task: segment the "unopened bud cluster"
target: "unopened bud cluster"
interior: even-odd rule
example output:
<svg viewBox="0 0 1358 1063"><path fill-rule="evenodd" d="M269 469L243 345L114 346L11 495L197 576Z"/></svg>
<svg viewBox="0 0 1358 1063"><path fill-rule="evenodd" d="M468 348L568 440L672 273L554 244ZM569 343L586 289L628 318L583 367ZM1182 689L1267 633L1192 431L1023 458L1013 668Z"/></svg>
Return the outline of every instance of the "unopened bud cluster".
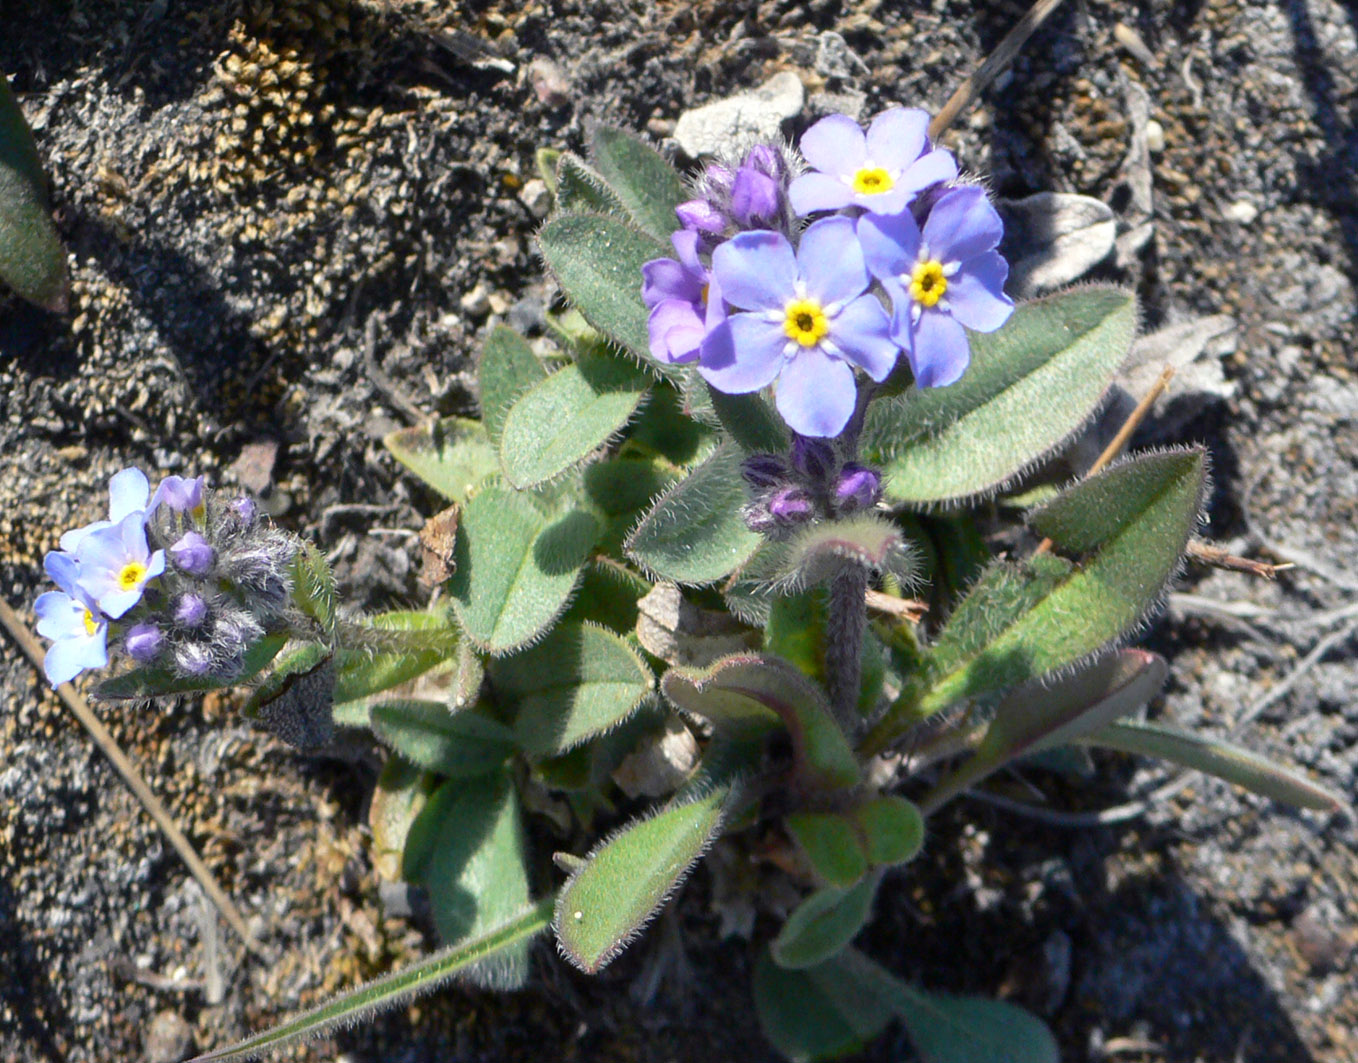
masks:
<svg viewBox="0 0 1358 1063"><path fill-rule="evenodd" d="M298 541L262 520L252 499L207 490L202 478L167 477L151 495L146 477L137 469L125 469L110 482L110 518L63 534L60 550L47 554L44 568L60 589L40 596L36 604L39 633L53 640L43 666L54 686L89 668L106 667L111 643L138 665L163 669L180 679L227 683L243 674L245 655L261 637L286 625L292 593L292 565Z"/></svg>
<svg viewBox="0 0 1358 1063"><path fill-rule="evenodd" d="M773 454L753 454L743 462L742 472L752 497L742 512L746 525L752 530L776 539L788 530L817 519L831 519L874 507L881 500L881 473L859 462L841 460L833 441L794 435L791 451L787 457Z"/></svg>

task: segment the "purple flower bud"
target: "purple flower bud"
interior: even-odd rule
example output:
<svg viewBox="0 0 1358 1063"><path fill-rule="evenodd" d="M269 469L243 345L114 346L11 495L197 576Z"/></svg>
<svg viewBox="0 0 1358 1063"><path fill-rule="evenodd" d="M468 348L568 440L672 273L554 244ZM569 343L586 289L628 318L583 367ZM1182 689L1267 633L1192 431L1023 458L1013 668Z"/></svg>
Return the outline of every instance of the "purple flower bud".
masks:
<svg viewBox="0 0 1358 1063"><path fill-rule="evenodd" d="M768 511L777 523L783 525L792 525L802 523L810 518L813 510L812 503L804 491L795 487L786 487L776 492L768 502Z"/></svg>
<svg viewBox="0 0 1358 1063"><path fill-rule="evenodd" d="M204 477L200 476L190 479L171 475L161 481L152 497L149 509L154 509L157 505L162 503L175 512L191 512L200 508L203 504Z"/></svg>
<svg viewBox="0 0 1358 1063"><path fill-rule="evenodd" d="M179 569L191 575L203 575L212 568L215 558L215 552L202 535L194 531L188 531L176 543L169 547L169 553Z"/></svg>
<svg viewBox="0 0 1358 1063"><path fill-rule="evenodd" d="M156 657L163 645L164 638L160 630L154 624L140 623L133 626L127 633L124 639L124 647L129 656L140 663L148 663Z"/></svg>
<svg viewBox="0 0 1358 1063"><path fill-rule="evenodd" d="M241 495L228 504L228 511L238 520L240 524L248 528L255 523L258 513L258 508L253 500L249 496Z"/></svg>
<svg viewBox="0 0 1358 1063"><path fill-rule="evenodd" d="M730 210L738 226L745 229L754 229L773 226L783 214L781 190L778 183L772 178L748 166L742 166L737 173L731 194Z"/></svg>
<svg viewBox="0 0 1358 1063"><path fill-rule="evenodd" d="M195 643L186 643L179 647L174 656L175 668L184 676L196 678L205 675L214 667L214 655L209 647Z"/></svg>
<svg viewBox="0 0 1358 1063"><path fill-rule="evenodd" d="M727 198L734 182L735 174L731 167L720 163L710 163L704 169L698 183L699 190L706 198L714 200Z"/></svg>
<svg viewBox="0 0 1358 1063"><path fill-rule="evenodd" d="M742 168L749 168L776 181L781 180L787 173L786 161L782 152L772 145L760 144L750 149L743 160Z"/></svg>
<svg viewBox="0 0 1358 1063"><path fill-rule="evenodd" d="M881 496L882 479L880 473L866 466L856 463L847 463L843 469L835 489L835 498L841 512L851 512L872 507L878 502Z"/></svg>
<svg viewBox="0 0 1358 1063"><path fill-rule="evenodd" d="M704 233L718 234L724 232L729 223L728 219L706 199L695 199L680 204L675 208L675 212L683 228Z"/></svg>
<svg viewBox="0 0 1358 1063"><path fill-rule="evenodd" d="M208 606L203 597L197 594L187 593L180 597L175 607L174 618L176 622L186 628L192 629L201 626L208 616Z"/></svg>
<svg viewBox="0 0 1358 1063"><path fill-rule="evenodd" d="M835 454L833 446L825 439L809 437L794 433L792 443L791 460L794 469L814 484L822 484L828 478L835 463Z"/></svg>
<svg viewBox="0 0 1358 1063"><path fill-rule="evenodd" d="M766 491L784 484L788 475L788 468L782 459L772 454L755 454L746 458L742 464L742 473L749 486L757 491Z"/></svg>

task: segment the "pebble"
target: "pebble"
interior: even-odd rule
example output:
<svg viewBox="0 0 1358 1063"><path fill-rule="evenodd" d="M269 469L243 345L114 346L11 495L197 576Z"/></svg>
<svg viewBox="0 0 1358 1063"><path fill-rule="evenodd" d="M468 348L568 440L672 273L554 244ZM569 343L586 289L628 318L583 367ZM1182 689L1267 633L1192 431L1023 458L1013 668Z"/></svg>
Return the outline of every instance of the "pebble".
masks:
<svg viewBox="0 0 1358 1063"><path fill-rule="evenodd" d="M519 191L517 197L533 217L540 220L546 217L551 205L551 194L545 182L540 179L533 179L526 182Z"/></svg>
<svg viewBox="0 0 1358 1063"><path fill-rule="evenodd" d="M462 311L472 318L481 318L490 311L490 304L488 292L484 284L478 283L473 289L462 296L459 301L459 305Z"/></svg>
<svg viewBox="0 0 1358 1063"><path fill-rule="evenodd" d="M1163 151L1166 145L1165 128L1157 121L1152 119L1147 122L1145 131L1147 146L1152 153L1159 153Z"/></svg>
<svg viewBox="0 0 1358 1063"><path fill-rule="evenodd" d="M143 1047L145 1063L176 1063L186 1057L192 1047L192 1030L184 1018L174 1011L164 1010L156 1015L148 1029Z"/></svg>
<svg viewBox="0 0 1358 1063"><path fill-rule="evenodd" d="M716 154L741 141L774 139L780 135L782 122L801 113L804 103L804 90L800 77L789 71L782 71L751 92L739 94L684 112L675 125L674 136L683 152L692 157Z"/></svg>
<svg viewBox="0 0 1358 1063"><path fill-rule="evenodd" d="M1259 214L1259 210L1254 204L1247 200L1242 199L1229 204L1222 212L1227 219L1244 225L1248 225L1255 221Z"/></svg>

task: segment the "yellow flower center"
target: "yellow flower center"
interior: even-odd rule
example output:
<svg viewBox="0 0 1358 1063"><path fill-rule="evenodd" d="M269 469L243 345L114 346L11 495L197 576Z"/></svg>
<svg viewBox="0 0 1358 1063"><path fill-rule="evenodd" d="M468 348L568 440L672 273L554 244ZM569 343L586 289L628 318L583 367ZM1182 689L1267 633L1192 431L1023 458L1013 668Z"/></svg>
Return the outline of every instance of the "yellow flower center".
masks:
<svg viewBox="0 0 1358 1063"><path fill-rule="evenodd" d="M934 307L944 295L948 286L942 263L937 260L929 260L915 264L913 269L910 284L910 294L913 300L928 308Z"/></svg>
<svg viewBox="0 0 1358 1063"><path fill-rule="evenodd" d="M97 624L91 611L85 607L83 620L85 629L88 636L94 636L97 629Z"/></svg>
<svg viewBox="0 0 1358 1063"><path fill-rule="evenodd" d="M700 296L702 304L705 308L708 305L709 297L710 284L704 284L701 289Z"/></svg>
<svg viewBox="0 0 1358 1063"><path fill-rule="evenodd" d="M868 195L885 193L891 191L895 182L891 175L884 169L880 167L863 167L856 172L853 179L853 188L856 193Z"/></svg>
<svg viewBox="0 0 1358 1063"><path fill-rule="evenodd" d="M129 591L138 587L144 578L147 570L145 565L138 562L133 561L127 563L118 574L118 584L122 591Z"/></svg>
<svg viewBox="0 0 1358 1063"><path fill-rule="evenodd" d="M829 332L829 321L819 303L808 299L797 299L788 303L785 309L784 331L786 335L804 347L812 347L819 343Z"/></svg>

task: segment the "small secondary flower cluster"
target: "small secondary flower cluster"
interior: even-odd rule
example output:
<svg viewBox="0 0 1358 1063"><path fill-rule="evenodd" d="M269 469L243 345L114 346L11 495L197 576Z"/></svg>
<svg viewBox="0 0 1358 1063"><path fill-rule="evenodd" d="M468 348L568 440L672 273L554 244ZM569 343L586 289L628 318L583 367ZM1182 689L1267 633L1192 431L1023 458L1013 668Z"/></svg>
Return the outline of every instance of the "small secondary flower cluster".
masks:
<svg viewBox="0 0 1358 1063"><path fill-rule="evenodd" d="M1003 232L1001 220L980 186L958 182L958 167L950 152L932 147L927 134L928 114L918 109L892 108L876 116L866 132L846 115L830 115L810 127L799 142L808 173L794 156L767 145L757 145L733 163L710 164L697 184L698 197L676 208L681 227L671 238L678 259L657 259L643 265L643 298L649 310L649 342L654 358L672 364L696 362L698 371L715 389L734 394L752 392L776 382L776 405L788 425L802 436L833 437L845 430L857 402L856 367L878 383L887 377L903 350L920 387L946 386L961 377L971 357L966 329L987 333L1002 326L1014 304L1003 292L1008 266L997 251ZM794 218L833 211L798 234Z"/></svg>
<svg viewBox="0 0 1358 1063"><path fill-rule="evenodd" d="M109 518L62 534L59 550L46 554L45 571L60 589L42 594L35 605L38 633L54 641L43 662L47 677L54 687L84 670L108 665L110 637L136 664L166 668L179 679L229 681L242 673L245 652L286 612L292 589L291 563L296 552L296 541L260 520L254 501L244 496L226 500L205 488L203 478L166 477L152 494L145 474L131 467L111 477Z"/></svg>
<svg viewBox="0 0 1358 1063"><path fill-rule="evenodd" d="M833 441L794 434L788 457L764 453L751 454L742 464L742 473L750 492L751 499L741 512L747 527L772 539L781 539L795 527L817 519L842 517L875 507L882 496L882 478L880 472L860 462L841 460Z"/></svg>

